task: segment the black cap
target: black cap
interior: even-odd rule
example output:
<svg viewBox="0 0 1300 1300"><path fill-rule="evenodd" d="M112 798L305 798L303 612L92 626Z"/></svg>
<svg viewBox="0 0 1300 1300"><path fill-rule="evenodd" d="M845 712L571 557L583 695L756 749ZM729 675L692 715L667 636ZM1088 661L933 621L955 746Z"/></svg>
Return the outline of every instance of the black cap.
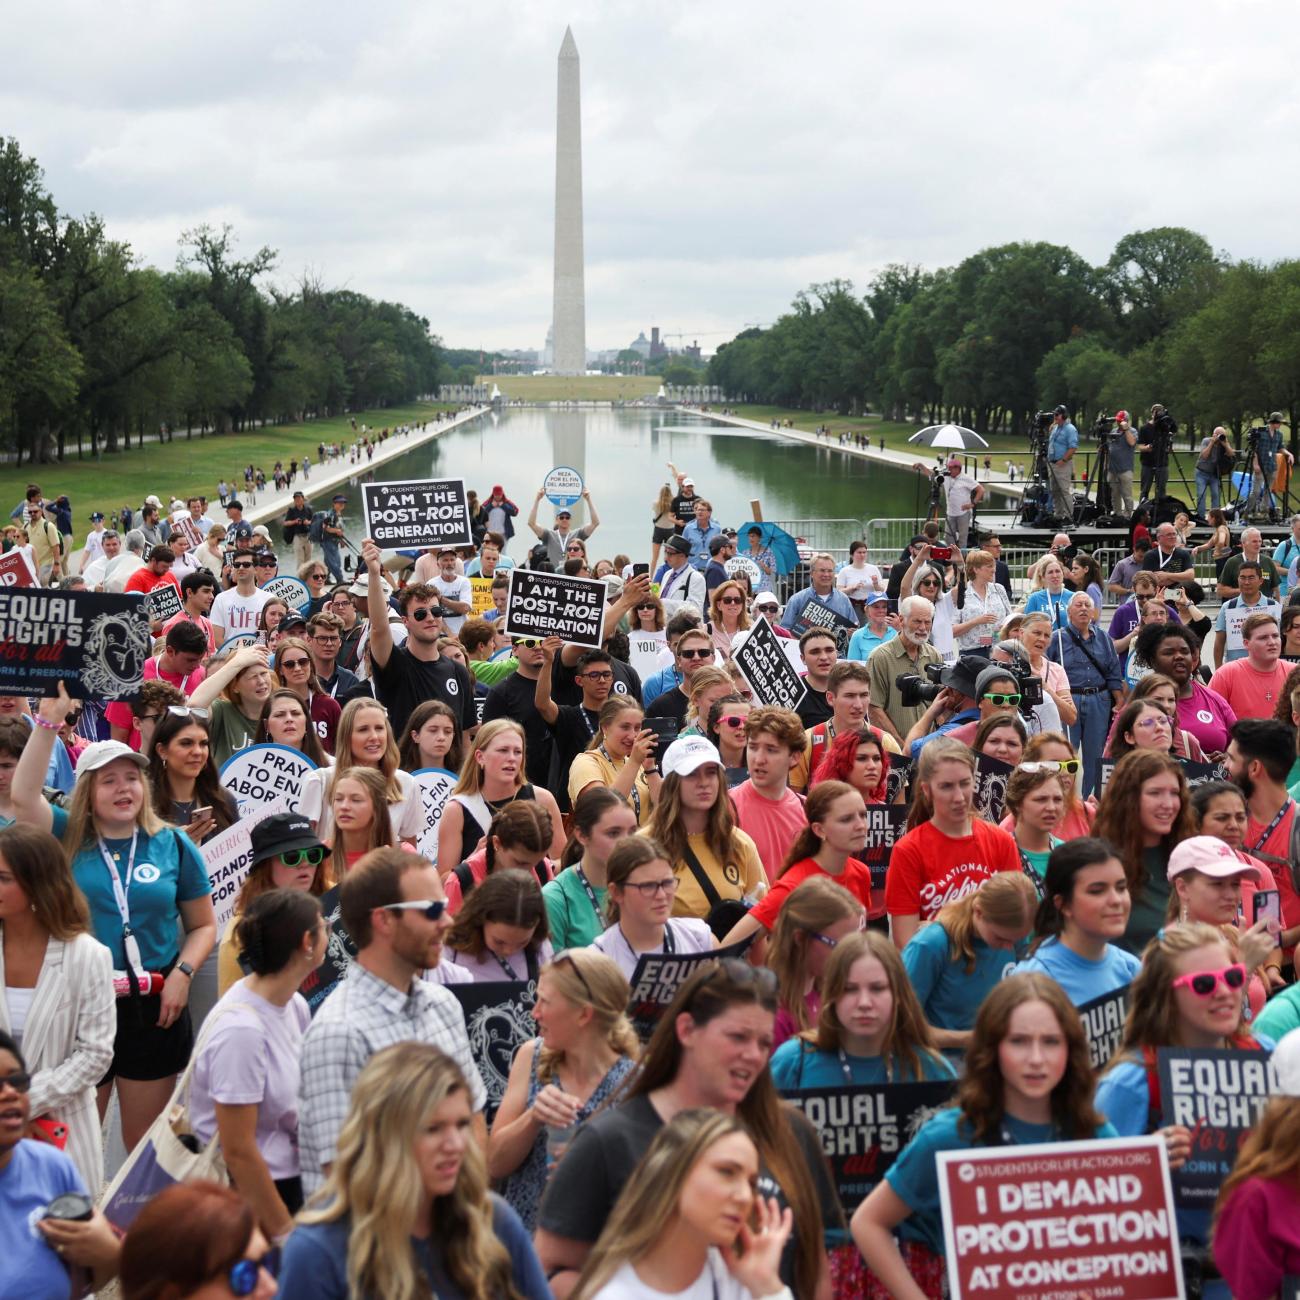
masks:
<svg viewBox="0 0 1300 1300"><path fill-rule="evenodd" d="M973 699L977 698L977 681L980 673L990 666L988 659L977 655L968 655L959 659L944 669L940 676L940 682L945 686L959 691L962 695ZM1008 669L1007 676L1015 677Z"/></svg>
<svg viewBox="0 0 1300 1300"><path fill-rule="evenodd" d="M253 531L252 526L245 521L241 521L234 527L233 534L234 538L247 538L253 536Z"/></svg>
<svg viewBox="0 0 1300 1300"><path fill-rule="evenodd" d="M281 813L266 818L253 827L250 835L254 864L289 851L324 847L313 831L309 819L297 813Z"/></svg>
<svg viewBox="0 0 1300 1300"><path fill-rule="evenodd" d="M691 544L678 534L668 538L664 544L666 550L671 550L677 553L689 556L691 552Z"/></svg>
<svg viewBox="0 0 1300 1300"><path fill-rule="evenodd" d="M1068 415L1068 409L1062 404L1059 404L1054 408L1053 415Z"/></svg>

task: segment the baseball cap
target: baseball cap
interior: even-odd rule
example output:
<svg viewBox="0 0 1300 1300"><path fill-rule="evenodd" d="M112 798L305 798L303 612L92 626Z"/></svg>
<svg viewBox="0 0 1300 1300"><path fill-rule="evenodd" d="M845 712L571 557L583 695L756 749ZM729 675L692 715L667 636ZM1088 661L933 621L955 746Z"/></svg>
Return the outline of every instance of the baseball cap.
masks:
<svg viewBox="0 0 1300 1300"><path fill-rule="evenodd" d="M708 763L722 766L722 760L716 747L704 736L680 737L668 746L661 763L664 775L689 775Z"/></svg>
<svg viewBox="0 0 1300 1300"><path fill-rule="evenodd" d="M503 486L498 484L493 486L490 495L493 496L504 496L504 491Z"/></svg>
<svg viewBox="0 0 1300 1300"><path fill-rule="evenodd" d="M161 508L161 502L158 496L154 495L150 495L145 498L144 504L152 506L156 508Z"/></svg>
<svg viewBox="0 0 1300 1300"><path fill-rule="evenodd" d="M133 750L123 742L114 740L106 740L90 743L82 752L77 764L77 774L95 771L118 759L130 759L142 769L148 768L148 760L145 755Z"/></svg>
<svg viewBox="0 0 1300 1300"><path fill-rule="evenodd" d="M290 851L325 847L313 831L309 819L296 813L280 813L266 818L253 827L250 834L254 864Z"/></svg>
<svg viewBox="0 0 1300 1300"><path fill-rule="evenodd" d="M348 499L345 494L340 493L334 495L332 498L332 502L339 503L346 503Z"/></svg>
<svg viewBox="0 0 1300 1300"><path fill-rule="evenodd" d="M867 597L865 603L868 606L884 601L888 600L887 594L883 592L872 592Z"/></svg>
<svg viewBox="0 0 1300 1300"><path fill-rule="evenodd" d="M1202 835L1188 838L1176 846L1169 856L1167 874L1170 880L1187 871L1195 870L1214 878L1240 877L1257 883L1260 877L1256 868L1242 861L1231 847L1216 837Z"/></svg>
<svg viewBox="0 0 1300 1300"><path fill-rule="evenodd" d="M241 521L235 527L233 531L233 537L237 539L245 539L250 538L253 534L253 529L247 522Z"/></svg>
<svg viewBox="0 0 1300 1300"><path fill-rule="evenodd" d="M105 517L103 513L96 511L89 516L91 522L95 522L102 521Z"/></svg>
<svg viewBox="0 0 1300 1300"><path fill-rule="evenodd" d="M570 509L562 508L556 511L556 518L570 518L572 517Z"/></svg>
<svg viewBox="0 0 1300 1300"><path fill-rule="evenodd" d="M694 479L686 475L681 481L681 485L684 487L694 487L695 483Z"/></svg>
<svg viewBox="0 0 1300 1300"><path fill-rule="evenodd" d="M1129 418L1129 413L1125 410L1119 410L1114 417L1116 421L1127 421Z"/></svg>
<svg viewBox="0 0 1300 1300"><path fill-rule="evenodd" d="M347 593L352 596L363 597L368 596L368 571L362 569L357 574ZM381 588L385 597L391 596L393 589L387 581L381 578Z"/></svg>
<svg viewBox="0 0 1300 1300"><path fill-rule="evenodd" d="M770 592L764 592L757 595L754 600L753 604L754 610L767 609L778 610L780 607L780 603L776 595Z"/></svg>
<svg viewBox="0 0 1300 1300"><path fill-rule="evenodd" d="M957 466L959 469L962 465L961 458L955 455L950 455L947 459L946 464L949 466Z"/></svg>
<svg viewBox="0 0 1300 1300"><path fill-rule="evenodd" d="M1290 1098L1300 1097L1300 1031L1294 1030L1285 1034L1277 1044L1270 1059L1277 1082L1279 1093Z"/></svg>

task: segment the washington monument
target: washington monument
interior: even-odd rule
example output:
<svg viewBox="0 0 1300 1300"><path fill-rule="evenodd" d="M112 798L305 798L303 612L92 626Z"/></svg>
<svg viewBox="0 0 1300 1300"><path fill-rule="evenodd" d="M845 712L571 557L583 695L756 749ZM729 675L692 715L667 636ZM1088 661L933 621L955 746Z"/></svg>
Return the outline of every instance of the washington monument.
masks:
<svg viewBox="0 0 1300 1300"><path fill-rule="evenodd" d="M571 31L567 26L558 57L553 323L553 370L559 374L584 374L586 369L581 127L579 54Z"/></svg>

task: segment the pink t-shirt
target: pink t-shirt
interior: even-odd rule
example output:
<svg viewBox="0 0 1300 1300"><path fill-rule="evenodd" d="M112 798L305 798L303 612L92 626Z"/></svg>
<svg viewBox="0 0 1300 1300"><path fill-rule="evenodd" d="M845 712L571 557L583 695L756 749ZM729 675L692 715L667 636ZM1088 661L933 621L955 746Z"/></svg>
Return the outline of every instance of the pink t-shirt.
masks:
<svg viewBox="0 0 1300 1300"><path fill-rule="evenodd" d="M187 697L204 679L206 672L202 664L185 675L162 671L159 667L161 655L149 658L144 665L142 680L147 681L159 678L179 688ZM114 700L105 707L105 717L109 724L118 726L129 732L127 742L131 748L138 751L140 747L140 734L128 704Z"/></svg>
<svg viewBox="0 0 1300 1300"><path fill-rule="evenodd" d="M1236 1300L1266 1300L1279 1294L1283 1277L1300 1273L1300 1188L1293 1179L1249 1178L1233 1190L1222 1207L1213 1237L1213 1251L1216 1264Z"/></svg>
<svg viewBox="0 0 1300 1300"><path fill-rule="evenodd" d="M1194 678L1191 683L1192 693L1189 697L1177 699L1176 710L1178 725L1196 737L1207 755L1226 751L1230 729L1238 716L1223 697ZM1272 716L1272 708L1263 716Z"/></svg>
<svg viewBox="0 0 1300 1300"><path fill-rule="evenodd" d="M793 842L806 825L803 799L788 787L781 799L774 801L762 795L748 779L730 791L738 826L753 839L769 882L774 882Z"/></svg>
<svg viewBox="0 0 1300 1300"><path fill-rule="evenodd" d="M1271 718L1285 691L1286 680L1296 665L1280 659L1271 671L1261 671L1254 667L1248 657L1228 662L1217 669L1211 677L1209 687L1223 698L1238 718Z"/></svg>

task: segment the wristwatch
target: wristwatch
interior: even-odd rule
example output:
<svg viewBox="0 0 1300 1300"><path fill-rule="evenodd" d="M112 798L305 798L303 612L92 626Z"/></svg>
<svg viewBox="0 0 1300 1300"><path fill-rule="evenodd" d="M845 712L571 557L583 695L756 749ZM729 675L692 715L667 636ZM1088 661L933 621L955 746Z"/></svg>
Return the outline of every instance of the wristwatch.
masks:
<svg viewBox="0 0 1300 1300"><path fill-rule="evenodd" d="M187 961L179 961L176 968L191 980L194 978L194 968Z"/></svg>

